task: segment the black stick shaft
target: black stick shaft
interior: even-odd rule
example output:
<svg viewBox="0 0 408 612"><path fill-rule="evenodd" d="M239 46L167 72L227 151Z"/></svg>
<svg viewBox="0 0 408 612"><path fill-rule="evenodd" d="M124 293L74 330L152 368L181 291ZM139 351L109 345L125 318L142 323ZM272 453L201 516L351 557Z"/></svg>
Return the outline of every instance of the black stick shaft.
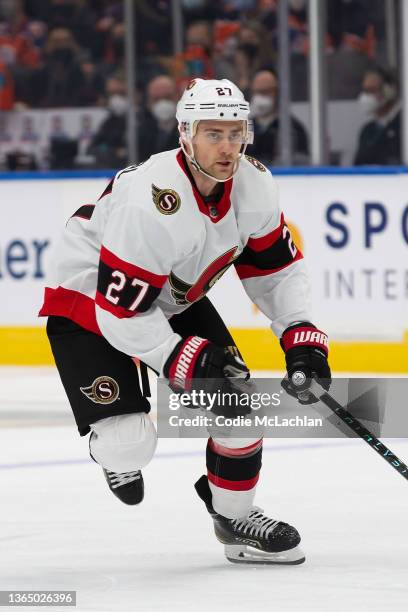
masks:
<svg viewBox="0 0 408 612"><path fill-rule="evenodd" d="M408 466L403 462L386 446L366 428L330 395L324 392L323 394L318 393L317 397L328 407L352 430L381 456L398 472L406 479L408 480Z"/></svg>

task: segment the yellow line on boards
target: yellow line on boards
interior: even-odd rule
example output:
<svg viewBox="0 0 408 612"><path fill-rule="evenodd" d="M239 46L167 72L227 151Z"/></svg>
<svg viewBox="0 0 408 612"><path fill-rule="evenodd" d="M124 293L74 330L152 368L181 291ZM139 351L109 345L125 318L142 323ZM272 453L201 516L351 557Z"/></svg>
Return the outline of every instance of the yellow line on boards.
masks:
<svg viewBox="0 0 408 612"><path fill-rule="evenodd" d="M0 344L1 348L0 355L0 365L50 365L54 363L53 357L46 334L45 327L0 327Z"/></svg>
<svg viewBox="0 0 408 612"><path fill-rule="evenodd" d="M388 373L408 373L408 333L406 333L402 342L336 341L329 341L329 362L333 372L365 372ZM273 369L285 369L284 355L277 339L269 329L259 329L234 329L230 330L249 368L254 370Z"/></svg>
<svg viewBox="0 0 408 612"><path fill-rule="evenodd" d="M402 342L392 342L330 341L330 364L333 372L368 372L408 374L408 332ZM50 365L54 363L44 327L0 327L0 365ZM278 341L269 329L260 328L250 329L235 328L230 330L248 366L254 370L284 369L284 357Z"/></svg>

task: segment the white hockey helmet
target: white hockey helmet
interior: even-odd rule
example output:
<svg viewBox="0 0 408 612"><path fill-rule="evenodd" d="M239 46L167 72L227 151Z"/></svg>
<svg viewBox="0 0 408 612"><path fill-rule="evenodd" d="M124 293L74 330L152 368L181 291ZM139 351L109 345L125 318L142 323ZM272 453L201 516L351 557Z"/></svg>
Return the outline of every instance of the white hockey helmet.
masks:
<svg viewBox="0 0 408 612"><path fill-rule="evenodd" d="M177 105L176 117L179 125L181 148L196 170L217 181L224 182L228 180L235 174L240 160L244 154L247 144L253 143L253 129L252 122L249 118L250 107L243 94L237 86L227 79L217 80L213 79L209 80L196 78L189 83ZM237 121L244 121L242 147L239 156L235 163L231 176L226 179L218 179L203 170L195 158L192 140L195 134L198 122L202 120ZM190 146L192 154L187 153L185 146L187 142Z"/></svg>

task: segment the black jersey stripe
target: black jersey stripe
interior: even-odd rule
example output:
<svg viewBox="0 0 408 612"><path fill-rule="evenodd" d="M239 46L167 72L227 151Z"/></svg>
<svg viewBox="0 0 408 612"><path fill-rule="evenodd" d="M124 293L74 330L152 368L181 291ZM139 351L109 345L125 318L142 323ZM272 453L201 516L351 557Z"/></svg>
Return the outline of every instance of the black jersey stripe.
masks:
<svg viewBox="0 0 408 612"><path fill-rule="evenodd" d="M72 216L73 217L77 217L82 218L88 220L90 220L93 214L95 206L94 204L90 204L88 205L84 205L79 208Z"/></svg>

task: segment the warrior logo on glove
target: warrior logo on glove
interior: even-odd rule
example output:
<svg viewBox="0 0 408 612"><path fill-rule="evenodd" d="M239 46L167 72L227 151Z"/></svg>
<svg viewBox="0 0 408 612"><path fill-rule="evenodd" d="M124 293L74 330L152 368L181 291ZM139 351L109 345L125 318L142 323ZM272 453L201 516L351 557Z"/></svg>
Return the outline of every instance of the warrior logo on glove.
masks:
<svg viewBox="0 0 408 612"><path fill-rule="evenodd" d="M282 385L289 394L296 397L302 404L314 403L316 400L309 396L309 400L300 387L296 388L291 382L293 375L298 376L302 373L304 376L304 383L314 375L326 390L330 389L331 377L331 372L327 361L328 353L328 336L309 322L299 322L287 328L282 335L280 342L285 353L288 379L282 382Z"/></svg>
<svg viewBox="0 0 408 612"><path fill-rule="evenodd" d="M287 328L282 337L282 346L286 353L291 348L297 346L313 346L322 348L328 355L328 336L323 332L308 324L308 326L302 327L300 323L298 327Z"/></svg>
<svg viewBox="0 0 408 612"><path fill-rule="evenodd" d="M163 373L169 381L169 385L173 391L190 391L200 385L199 381L207 380L206 391L211 392L217 391L222 380L229 389L228 379L233 378L249 379L249 371L245 364L239 356L232 354L230 348L217 346L205 339L195 336L191 336L178 343L168 358L164 366Z"/></svg>

